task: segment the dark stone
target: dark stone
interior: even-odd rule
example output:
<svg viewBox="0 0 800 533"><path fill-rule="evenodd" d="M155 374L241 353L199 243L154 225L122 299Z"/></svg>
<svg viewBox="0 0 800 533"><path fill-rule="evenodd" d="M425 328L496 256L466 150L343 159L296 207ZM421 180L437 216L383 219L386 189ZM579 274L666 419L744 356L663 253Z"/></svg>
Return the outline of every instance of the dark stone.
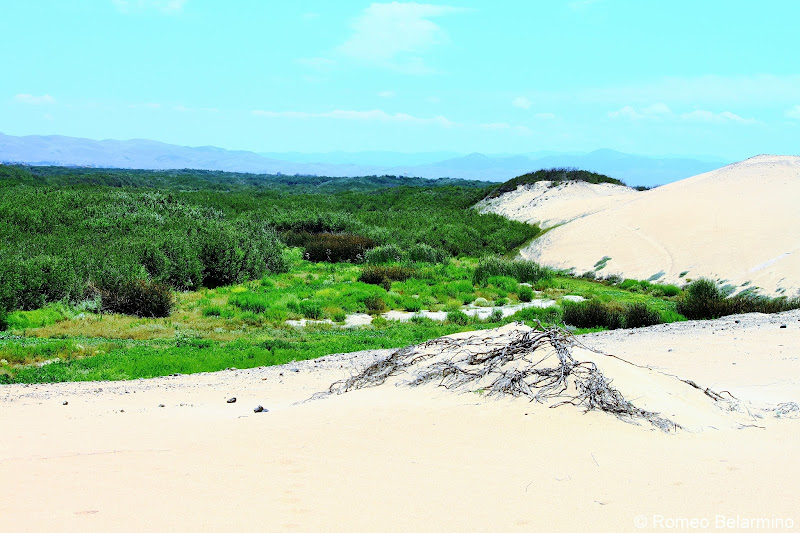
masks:
<svg viewBox="0 0 800 533"><path fill-rule="evenodd" d="M62 405L68 405L68 401L63 401Z"/></svg>
<svg viewBox="0 0 800 533"><path fill-rule="evenodd" d="M234 397L232 397L227 400L227 403L231 404L236 402L238 400Z"/></svg>
<svg viewBox="0 0 800 533"><path fill-rule="evenodd" d="M254 410L255 413L265 412L269 412L269 410L260 405L258 405Z"/></svg>
<svg viewBox="0 0 800 533"><path fill-rule="evenodd" d="M158 407L163 408L166 406L163 404L159 404Z"/></svg>
<svg viewBox="0 0 800 533"><path fill-rule="evenodd" d="M787 328L787 325L785 324L784 324L780 325L780 327L781 329L786 328Z"/></svg>

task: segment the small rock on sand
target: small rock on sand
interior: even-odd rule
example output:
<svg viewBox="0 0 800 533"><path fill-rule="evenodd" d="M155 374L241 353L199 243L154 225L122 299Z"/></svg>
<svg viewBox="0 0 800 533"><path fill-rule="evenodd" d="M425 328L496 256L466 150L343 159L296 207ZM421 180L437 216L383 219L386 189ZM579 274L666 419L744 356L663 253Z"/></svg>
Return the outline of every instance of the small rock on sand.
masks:
<svg viewBox="0 0 800 533"><path fill-rule="evenodd" d="M238 400L234 397L232 397L227 400L227 403L231 404L236 402Z"/></svg>

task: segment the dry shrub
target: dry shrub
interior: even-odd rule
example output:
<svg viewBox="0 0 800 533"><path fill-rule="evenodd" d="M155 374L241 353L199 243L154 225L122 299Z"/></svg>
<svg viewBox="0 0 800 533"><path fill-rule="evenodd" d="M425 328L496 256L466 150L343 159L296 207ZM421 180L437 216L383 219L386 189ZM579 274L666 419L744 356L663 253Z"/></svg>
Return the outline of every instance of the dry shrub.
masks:
<svg viewBox="0 0 800 533"><path fill-rule="evenodd" d="M310 261L317 262L325 261L330 262L354 262L359 263L363 261L366 251L374 247L376 243L371 239L363 236L347 234L320 233L309 237L305 244L305 258Z"/></svg>

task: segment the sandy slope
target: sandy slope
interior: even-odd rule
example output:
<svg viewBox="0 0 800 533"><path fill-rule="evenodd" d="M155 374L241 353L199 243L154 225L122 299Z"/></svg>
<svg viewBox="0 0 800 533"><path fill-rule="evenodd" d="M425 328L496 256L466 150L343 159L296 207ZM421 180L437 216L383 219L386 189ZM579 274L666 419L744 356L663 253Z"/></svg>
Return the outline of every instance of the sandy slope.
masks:
<svg viewBox="0 0 800 533"><path fill-rule="evenodd" d="M635 197L638 191L628 187L605 183L599 184L572 181L553 186L551 181L542 181L532 184L519 186L515 191L511 191L498 197L483 200L475 207L482 212L492 212L514 220L538 225L544 229L568 222L605 209L622 201L626 201Z"/></svg>
<svg viewBox="0 0 800 533"><path fill-rule="evenodd" d="M561 268L574 267L578 273L593 269L597 261L607 256L611 258L602 273L642 279L660 275L659 282L682 283L681 273L686 272L685 278L709 277L739 287L758 286L763 294L800 295L800 209L796 206L800 193L800 156L759 156L717 170L634 195L627 201L614 201L607 208L573 221L549 232L522 251L523 257ZM509 198L510 205L515 205L516 198Z"/></svg>
<svg viewBox="0 0 800 533"><path fill-rule="evenodd" d="M338 355L287 366L126 382L0 387L0 521L5 531L532 531L635 531L634 519L641 514L651 527L657 516L716 520L716 515L791 519L800 527L797 492L800 488L799 419L773 416L777 403L800 400L800 311L770 316L746 315L713 322L672 324L632 332L620 331L581 337L581 342L637 364L579 349L575 355L595 359L631 401L660 409L693 429L666 434L646 425L631 425L604 413L583 413L569 406L552 409L522 400L490 400L473 393L458 394L434 386L412 389L387 385L293 406L381 354ZM745 409L730 412L668 373L737 395ZM252 413L258 403L271 410L267 413Z"/></svg>

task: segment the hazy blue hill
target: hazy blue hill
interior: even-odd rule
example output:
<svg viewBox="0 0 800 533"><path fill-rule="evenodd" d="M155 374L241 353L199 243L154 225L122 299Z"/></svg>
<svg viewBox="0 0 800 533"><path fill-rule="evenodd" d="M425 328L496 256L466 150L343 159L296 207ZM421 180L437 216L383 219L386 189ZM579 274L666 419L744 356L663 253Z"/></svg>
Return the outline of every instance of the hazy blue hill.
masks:
<svg viewBox="0 0 800 533"><path fill-rule="evenodd" d="M628 154L606 149L584 154L536 154L521 155L509 154L491 155L476 153L454 157L452 153L440 152L409 154L394 154L390 152L336 153L327 154L273 153L268 154L224 149L211 146L185 147L144 139L118 140L96 140L59 136L8 136L0 133L0 161L42 165L77 166L162 170L186 168L264 174L314 175L335 177L389 175L476 180L503 181L544 168L573 167L604 174L633 185L650 186L667 183L722 167L728 162L676 157L651 157Z"/></svg>

